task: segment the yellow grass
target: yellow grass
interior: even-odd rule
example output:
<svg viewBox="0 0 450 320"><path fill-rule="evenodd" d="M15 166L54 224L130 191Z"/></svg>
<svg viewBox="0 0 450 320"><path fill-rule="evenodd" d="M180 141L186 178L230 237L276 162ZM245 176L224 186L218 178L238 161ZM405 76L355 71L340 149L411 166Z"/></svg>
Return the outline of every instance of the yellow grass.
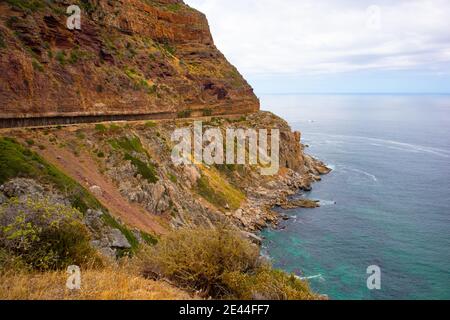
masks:
<svg viewBox="0 0 450 320"><path fill-rule="evenodd" d="M66 288L66 283L68 275L64 272L32 273L13 273L0 274L0 300L170 300L193 299L188 294L164 282L148 280L122 267L110 267L102 270L89 270L81 273L81 289L73 291Z"/></svg>

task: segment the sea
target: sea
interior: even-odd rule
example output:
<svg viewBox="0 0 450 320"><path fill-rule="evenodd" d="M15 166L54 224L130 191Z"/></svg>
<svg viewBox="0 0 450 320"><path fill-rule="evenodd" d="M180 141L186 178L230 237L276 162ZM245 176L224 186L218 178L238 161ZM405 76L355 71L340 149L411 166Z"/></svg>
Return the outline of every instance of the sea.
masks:
<svg viewBox="0 0 450 320"><path fill-rule="evenodd" d="M260 95L263 110L270 111L287 120L293 129L302 132L302 142L307 146L306 152L325 162L333 171L313 186L313 191L299 193L296 197L320 200L321 207L314 209L279 210L291 218L276 229L268 229L263 232L263 254L270 258L274 266L309 280L312 289L334 300L409 299L450 299L450 95L396 95L390 94L366 95L292 95ZM375 281L368 269L372 265L379 268ZM379 282L379 289L367 285Z"/></svg>

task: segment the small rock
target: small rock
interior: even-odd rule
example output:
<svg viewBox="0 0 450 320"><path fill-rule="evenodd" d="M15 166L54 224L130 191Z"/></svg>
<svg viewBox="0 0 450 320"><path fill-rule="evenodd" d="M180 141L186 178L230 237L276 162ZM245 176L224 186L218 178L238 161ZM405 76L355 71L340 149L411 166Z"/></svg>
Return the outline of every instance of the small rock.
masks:
<svg viewBox="0 0 450 320"><path fill-rule="evenodd" d="M89 190L93 195L98 196L102 196L103 192L101 188L101 187L94 185L90 187Z"/></svg>
<svg viewBox="0 0 450 320"><path fill-rule="evenodd" d="M7 201L7 197L2 193L0 191L0 205L6 202Z"/></svg>
<svg viewBox="0 0 450 320"><path fill-rule="evenodd" d="M112 229L109 235L110 243L111 243L110 247L115 248L126 249L130 249L131 247L130 243L128 241L121 231L117 229Z"/></svg>

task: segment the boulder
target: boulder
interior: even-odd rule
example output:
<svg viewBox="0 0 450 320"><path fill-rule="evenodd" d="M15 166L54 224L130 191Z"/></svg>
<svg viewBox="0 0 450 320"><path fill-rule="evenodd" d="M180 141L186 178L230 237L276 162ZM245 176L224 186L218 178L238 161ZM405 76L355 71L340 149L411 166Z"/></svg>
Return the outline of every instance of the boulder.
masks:
<svg viewBox="0 0 450 320"><path fill-rule="evenodd" d="M117 229L112 229L109 234L110 246L111 248L126 249L130 249L131 247L130 243L128 241L121 231Z"/></svg>

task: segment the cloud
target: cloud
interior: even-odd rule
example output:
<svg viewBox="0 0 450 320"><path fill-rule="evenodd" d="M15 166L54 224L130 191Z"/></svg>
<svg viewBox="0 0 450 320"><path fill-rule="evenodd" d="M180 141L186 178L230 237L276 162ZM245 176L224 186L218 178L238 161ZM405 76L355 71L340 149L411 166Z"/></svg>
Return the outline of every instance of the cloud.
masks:
<svg viewBox="0 0 450 320"><path fill-rule="evenodd" d="M431 73L450 73L450 0L376 0L370 1L358 0L208 0L185 0L190 5L207 14L216 45L245 75L284 74L314 74L337 73L367 70L420 70Z"/></svg>

